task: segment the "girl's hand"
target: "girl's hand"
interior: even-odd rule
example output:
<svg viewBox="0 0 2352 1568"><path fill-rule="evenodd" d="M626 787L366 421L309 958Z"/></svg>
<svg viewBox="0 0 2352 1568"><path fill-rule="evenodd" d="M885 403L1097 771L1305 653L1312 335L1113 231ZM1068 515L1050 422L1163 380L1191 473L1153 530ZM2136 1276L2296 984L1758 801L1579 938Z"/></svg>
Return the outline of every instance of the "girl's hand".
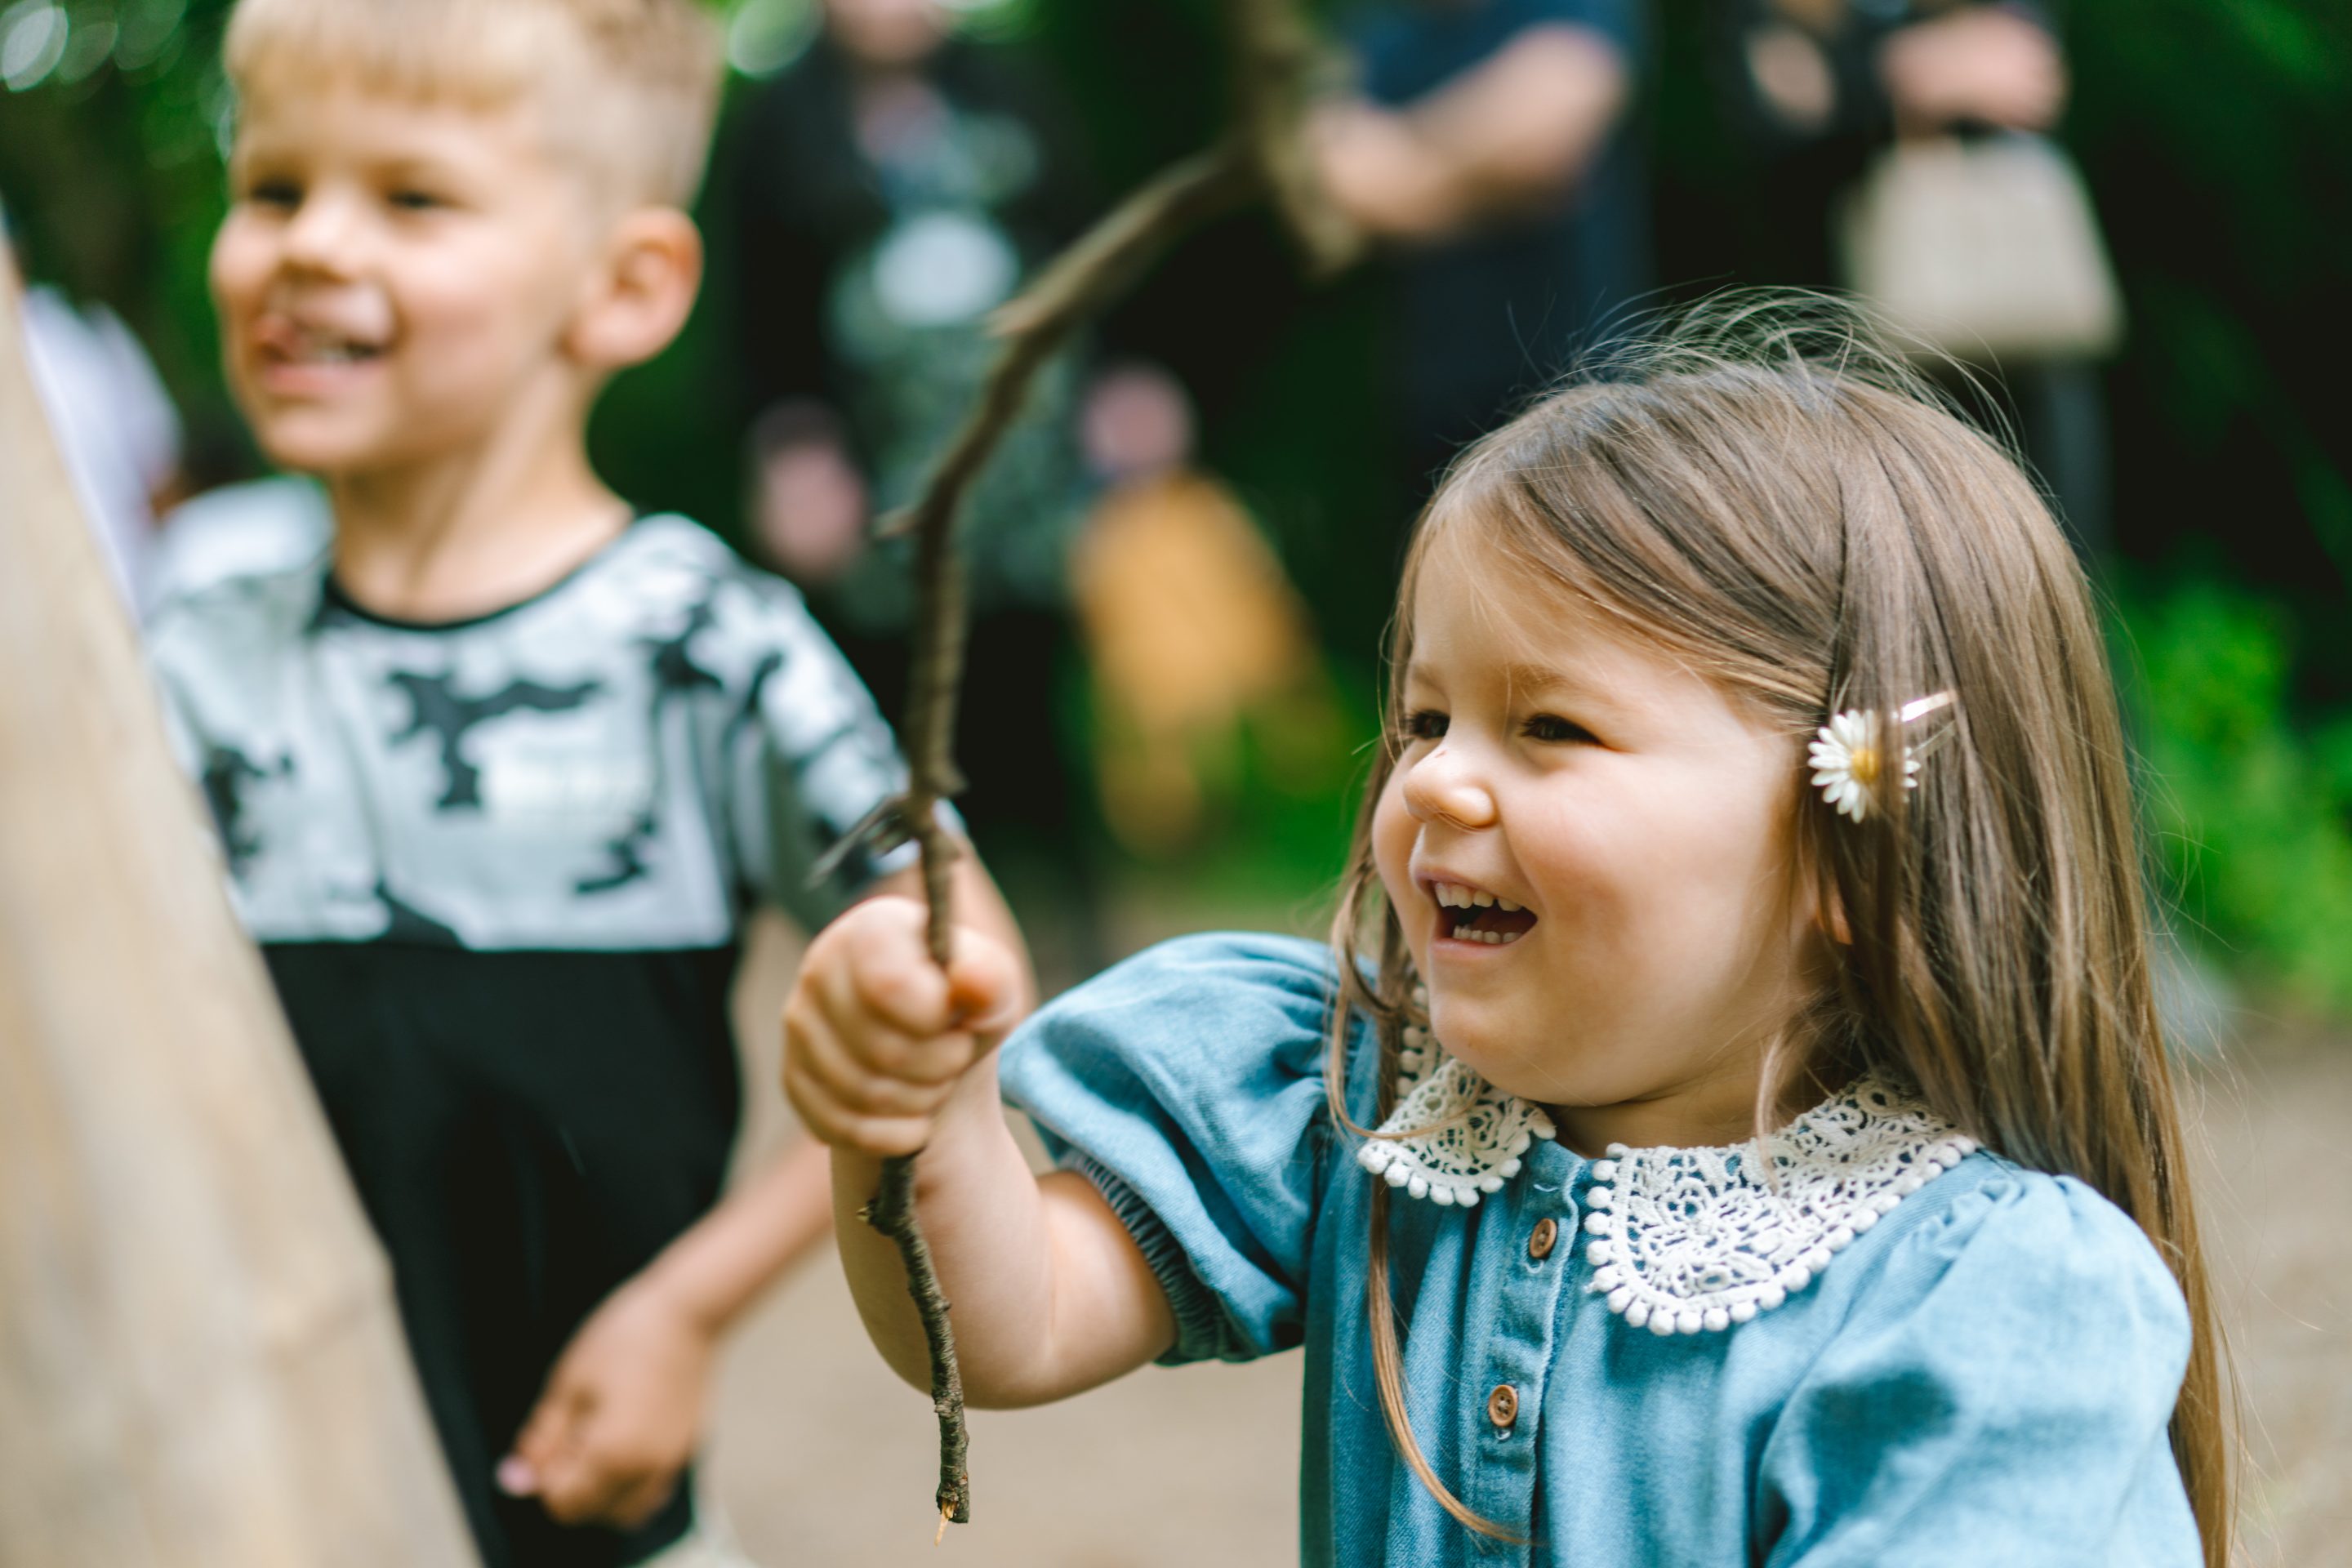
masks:
<svg viewBox="0 0 2352 1568"><path fill-rule="evenodd" d="M714 1337L694 1314L651 1285L634 1281L614 1293L582 1326L556 1364L537 1406L497 1474L500 1488L512 1496L536 1496L551 1518L566 1525L597 1522L625 1530L642 1524L669 1500L699 1437Z"/></svg>
<svg viewBox="0 0 2352 1568"><path fill-rule="evenodd" d="M835 1147L879 1157L912 1154L929 1142L936 1119L960 1079L1017 1022L1027 990L1020 962L1007 948L975 930L957 929L953 964L943 975L926 945L927 910L913 900L882 896L859 904L821 932L810 946L783 1015L785 1091L811 1134Z"/></svg>

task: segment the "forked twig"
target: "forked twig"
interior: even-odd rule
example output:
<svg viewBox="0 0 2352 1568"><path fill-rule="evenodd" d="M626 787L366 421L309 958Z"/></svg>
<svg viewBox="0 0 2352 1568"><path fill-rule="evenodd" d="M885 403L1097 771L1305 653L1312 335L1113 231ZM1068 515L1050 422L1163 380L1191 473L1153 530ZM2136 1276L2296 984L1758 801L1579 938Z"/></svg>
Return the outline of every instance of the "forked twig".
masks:
<svg viewBox="0 0 2352 1568"><path fill-rule="evenodd" d="M953 860L961 851L936 812L962 784L951 755L955 714L963 672L967 616L963 576L951 537L961 501L1023 407L1031 381L1072 333L1140 277L1175 241L1199 225L1269 192L1316 271L1328 270L1354 255L1352 230L1318 198L1298 130L1313 55L1294 0L1228 0L1238 69L1239 129L1224 144L1174 164L1143 185L1045 268L1026 289L997 312L990 326L1003 344L972 410L913 506L886 525L885 532L914 535L916 605L912 676L905 721L910 779L902 795L862 831L900 833L919 845L929 909L928 950L944 970L951 956ZM877 1194L863 1212L866 1224L897 1244L922 1324L930 1361L932 1402L940 1430L940 1476L936 1500L942 1524L969 1522L968 1433L948 1303L915 1214L915 1156L885 1161Z"/></svg>

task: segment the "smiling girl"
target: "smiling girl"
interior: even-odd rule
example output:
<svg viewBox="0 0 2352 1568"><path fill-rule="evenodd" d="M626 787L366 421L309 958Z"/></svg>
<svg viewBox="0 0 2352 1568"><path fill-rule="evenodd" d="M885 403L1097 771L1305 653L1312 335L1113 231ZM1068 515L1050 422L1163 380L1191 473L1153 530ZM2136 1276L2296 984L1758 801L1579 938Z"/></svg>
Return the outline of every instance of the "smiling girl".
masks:
<svg viewBox="0 0 2352 1568"><path fill-rule="evenodd" d="M1151 951L1056 1001L987 1057L1011 1019L1018 967L974 933L944 979L924 962L919 908L878 900L819 939L786 1016L788 1090L835 1154L838 1208L871 1194L878 1156L923 1148L919 1194L976 1402L1024 1405L1073 1394L1141 1364L1307 1349L1301 1557L1307 1563L2221 1564L2231 1507L2213 1326L2155 1008L2123 742L2085 584L2033 487L2002 452L1840 336L1834 364L1732 310L1540 404L1464 455L1423 517L1407 564L1394 634L1389 739L1372 775L1331 951L1272 936L1194 937ZM877 1346L919 1386L924 1352L887 1243L845 1224L844 1260ZM996 1112L999 1071L1063 1168L1034 1178Z"/></svg>

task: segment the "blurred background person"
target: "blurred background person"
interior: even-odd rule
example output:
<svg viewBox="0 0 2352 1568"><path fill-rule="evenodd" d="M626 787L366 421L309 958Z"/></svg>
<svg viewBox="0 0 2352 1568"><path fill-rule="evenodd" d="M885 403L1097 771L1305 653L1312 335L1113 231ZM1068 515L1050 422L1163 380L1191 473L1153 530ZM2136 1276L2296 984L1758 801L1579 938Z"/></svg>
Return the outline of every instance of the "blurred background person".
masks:
<svg viewBox="0 0 2352 1568"><path fill-rule="evenodd" d="M1073 553L1074 598L1092 675L1095 761L1107 825L1122 849L1163 858L1194 851L1243 805L1254 758L1268 784L1310 795L1344 768L1345 737L1307 609L1236 493L1197 463L1193 409L1181 385L1158 366L1128 363L1107 372L1087 403L1085 446L1107 488Z"/></svg>
<svg viewBox="0 0 2352 1568"><path fill-rule="evenodd" d="M967 414L998 352L984 321L1091 214L1074 132L1048 79L1018 48L961 39L939 0L824 0L822 33L796 63L759 88L739 115L732 150L738 348L750 432L752 547L797 583L894 720L905 691L912 588L908 542L873 540L873 522L912 501ZM957 804L1024 914L1041 918L1040 949L1089 945L1093 881L1066 847L1086 768L1066 743L1063 691L1076 681L1066 613L1066 552L1091 493L1076 431L1082 367L1074 353L1042 372L1022 417L968 497L961 522L974 620L955 752L970 784Z"/></svg>
<svg viewBox="0 0 2352 1568"><path fill-rule="evenodd" d="M1895 145L2050 133L2065 110L2069 86L2066 64L2047 8L2016 0L1718 0L1717 80L1754 159L1774 221L1765 226L1748 276L1757 281L1853 285L1853 258L1838 241L1851 203ZM2028 350L2000 355L1999 374L2014 401L2018 432L2079 549L2095 558L2110 545L2109 468L2103 397L2095 368L2079 353Z"/></svg>
<svg viewBox="0 0 2352 1568"><path fill-rule="evenodd" d="M180 488L181 426L179 413L143 346L115 312L103 304L79 304L53 284L25 282L25 259L5 207L0 205L1 285L18 290L28 365L82 509L100 544L111 579L135 618L156 598L151 579L157 511L170 504Z"/></svg>
<svg viewBox="0 0 2352 1568"><path fill-rule="evenodd" d="M1393 354L1394 412L1416 501L1455 450L1557 377L1594 332L1649 285L1648 225L1641 159L1628 123L1642 53L1643 0L1380 0L1354 14L1349 34L1360 73L1358 94L1325 104L1314 127L1329 195L1391 254L1396 293Z"/></svg>

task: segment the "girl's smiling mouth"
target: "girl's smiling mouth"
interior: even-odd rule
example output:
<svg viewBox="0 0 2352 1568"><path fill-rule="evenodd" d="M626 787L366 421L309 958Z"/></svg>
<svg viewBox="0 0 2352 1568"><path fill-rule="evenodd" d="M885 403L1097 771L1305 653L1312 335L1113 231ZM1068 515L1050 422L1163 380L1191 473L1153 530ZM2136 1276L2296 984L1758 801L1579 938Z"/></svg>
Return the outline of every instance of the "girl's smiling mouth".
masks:
<svg viewBox="0 0 2352 1568"><path fill-rule="evenodd" d="M1469 884L1449 879L1431 879L1425 884L1437 907L1437 940L1503 947L1517 941L1536 925L1538 917L1521 905Z"/></svg>

